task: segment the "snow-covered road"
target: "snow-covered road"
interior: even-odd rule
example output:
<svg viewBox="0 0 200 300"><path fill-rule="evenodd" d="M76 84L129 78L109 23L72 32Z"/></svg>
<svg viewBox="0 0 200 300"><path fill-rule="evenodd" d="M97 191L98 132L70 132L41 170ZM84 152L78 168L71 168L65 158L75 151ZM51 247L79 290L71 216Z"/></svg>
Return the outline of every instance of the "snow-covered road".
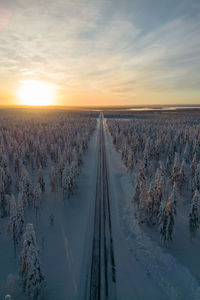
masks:
<svg viewBox="0 0 200 300"><path fill-rule="evenodd" d="M95 204L90 211L89 224L85 239L85 257L83 264L82 271L80 275L79 295L78 299L98 299L100 300L109 299L113 300L118 299L128 300L163 299L167 299L159 287L147 273L145 267L141 265L129 249L129 244L121 227L118 208L118 197L126 197L126 193L123 189L127 187L121 183L121 176L126 175L125 169L119 165L118 158L110 154L112 153L116 154L106 127L105 120L100 117L98 129L98 156L96 182L96 191Z"/></svg>
<svg viewBox="0 0 200 300"><path fill-rule="evenodd" d="M111 217L110 200L107 169L107 165L105 151L105 140L103 126L102 117L101 115L100 121L100 125L98 157L96 188L95 208L94 219L94 228L92 240L92 249L91 264L89 264L88 277L86 284L86 293L85 298L90 300L95 299L116 299L116 283L115 260L113 246L112 226Z"/></svg>

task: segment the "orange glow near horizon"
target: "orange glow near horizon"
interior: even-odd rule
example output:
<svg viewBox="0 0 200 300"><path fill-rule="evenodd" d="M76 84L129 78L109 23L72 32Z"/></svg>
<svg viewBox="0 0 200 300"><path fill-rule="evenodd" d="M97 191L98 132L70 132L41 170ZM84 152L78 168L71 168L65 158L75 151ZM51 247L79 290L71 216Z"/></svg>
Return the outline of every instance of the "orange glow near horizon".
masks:
<svg viewBox="0 0 200 300"><path fill-rule="evenodd" d="M57 87L56 85L45 82L38 80L25 80L20 82L20 85L17 92L17 96L21 105L40 106L56 105L56 91Z"/></svg>

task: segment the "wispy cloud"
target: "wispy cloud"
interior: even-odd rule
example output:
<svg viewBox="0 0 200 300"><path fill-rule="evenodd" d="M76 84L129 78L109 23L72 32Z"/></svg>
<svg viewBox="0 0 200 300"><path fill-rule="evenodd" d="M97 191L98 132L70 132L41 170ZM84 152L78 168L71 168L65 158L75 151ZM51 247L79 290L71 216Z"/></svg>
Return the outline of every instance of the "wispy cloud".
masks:
<svg viewBox="0 0 200 300"><path fill-rule="evenodd" d="M134 17L129 14L121 13L115 6L115 1L93 1L80 0L68 1L60 0L56 1L46 0L42 1L18 0L19 1L9 0L0 6L0 16L1 20L0 25L0 80L9 77L12 82L26 78L40 78L54 82L67 92L71 89L83 89L98 92L115 96L124 97L129 101L141 93L164 93L168 91L177 93L183 90L196 90L200 93L200 18L182 14L157 25L147 30L140 25L142 21L135 22ZM108 18L108 9L112 12ZM196 10L200 9L197 5Z"/></svg>

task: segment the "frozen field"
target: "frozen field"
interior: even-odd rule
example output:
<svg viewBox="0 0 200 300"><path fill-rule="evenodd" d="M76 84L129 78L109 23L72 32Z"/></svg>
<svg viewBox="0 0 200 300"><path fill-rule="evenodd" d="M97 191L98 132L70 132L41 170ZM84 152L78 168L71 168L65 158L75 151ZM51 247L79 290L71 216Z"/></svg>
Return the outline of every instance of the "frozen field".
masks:
<svg viewBox="0 0 200 300"><path fill-rule="evenodd" d="M200 262L199 258L200 240L199 228L200 214L200 114L194 110L177 112L145 113L107 111L103 113L96 112L60 111L20 111L1 110L0 115L0 179L1 205L0 234L0 299L4 299L6 294L10 294L13 300L33 299L60 300L64 299L75 300L87 299L110 300L187 300L200 299Z"/></svg>

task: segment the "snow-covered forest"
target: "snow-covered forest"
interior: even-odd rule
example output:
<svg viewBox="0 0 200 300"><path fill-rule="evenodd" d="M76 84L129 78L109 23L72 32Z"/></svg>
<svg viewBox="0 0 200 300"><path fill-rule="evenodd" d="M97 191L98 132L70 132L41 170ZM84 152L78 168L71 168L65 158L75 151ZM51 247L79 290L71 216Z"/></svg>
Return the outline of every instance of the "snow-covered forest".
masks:
<svg viewBox="0 0 200 300"><path fill-rule="evenodd" d="M34 228L33 224L30 223L29 216L35 216L35 223L39 224L42 217L41 211L45 201L45 195L51 196L55 202L60 197L63 201L67 201L77 190L77 178L81 171L83 163L84 152L86 151L91 136L96 126L96 119L85 116L78 113L62 112L26 113L14 111L16 113L3 113L0 119L0 213L1 215L0 226L1 235L9 238L11 247L17 263L18 269L18 273L14 277L9 280L8 285L15 286L24 293L26 299L40 299L46 284L45 274L43 272L40 260L40 250L37 243L37 233ZM54 217L53 212L49 217L50 224L53 225Z"/></svg>
<svg viewBox="0 0 200 300"><path fill-rule="evenodd" d="M200 296L200 267L199 263L200 229L200 114L192 110L155 112L109 111L71 111L55 109L18 109L1 109L0 115L0 299L13 300L80 300L84 299L101 300L152 300L198 300Z"/></svg>
<svg viewBox="0 0 200 300"><path fill-rule="evenodd" d="M107 124L117 151L121 153L121 157L126 167L128 172L130 172L133 184L132 201L132 215L138 219L139 223L151 227L155 226L158 230L162 244L166 245L175 238L176 219L179 214L184 214L184 222L188 222L188 229L191 239L195 238L195 235L199 227L200 219L200 121L199 117L179 115L177 114L174 119L171 115L155 116L149 119L123 120L108 120Z"/></svg>

